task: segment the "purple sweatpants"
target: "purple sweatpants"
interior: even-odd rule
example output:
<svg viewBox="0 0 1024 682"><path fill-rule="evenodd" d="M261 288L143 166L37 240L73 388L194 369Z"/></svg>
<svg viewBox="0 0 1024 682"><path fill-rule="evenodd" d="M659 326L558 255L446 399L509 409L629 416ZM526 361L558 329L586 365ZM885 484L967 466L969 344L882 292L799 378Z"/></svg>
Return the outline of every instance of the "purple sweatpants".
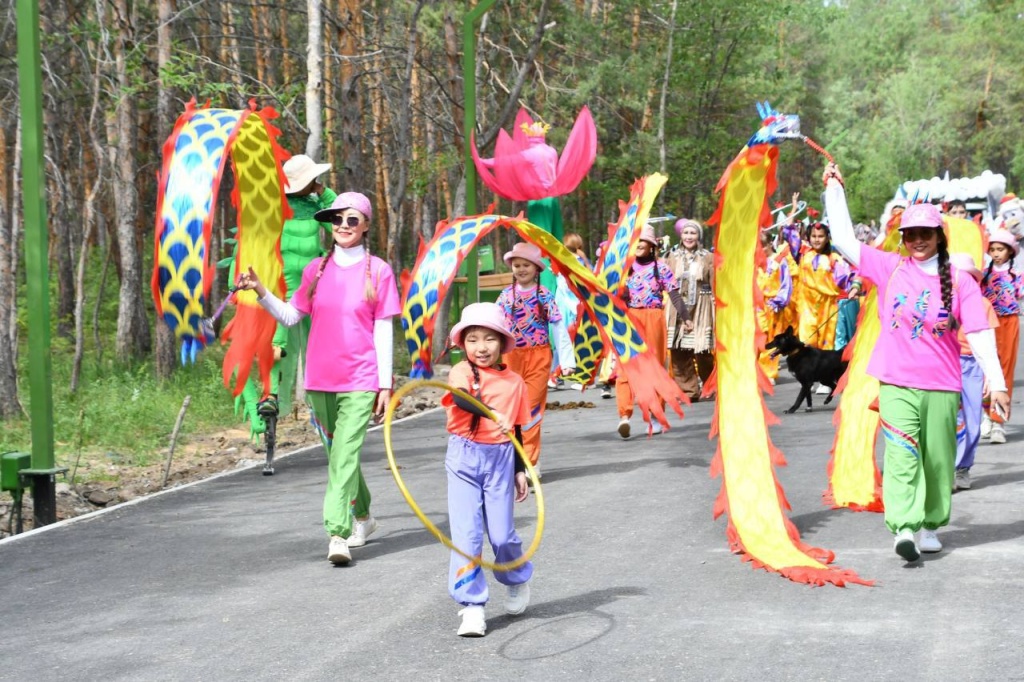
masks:
<svg viewBox="0 0 1024 682"><path fill-rule="evenodd" d="M976 359L972 356L960 355L962 375L961 406L957 418L957 446L956 469L970 469L973 465L980 438L980 429L982 418L982 396L984 388L984 375Z"/></svg>
<svg viewBox="0 0 1024 682"><path fill-rule="evenodd" d="M511 443L483 444L450 434L446 459L449 518L452 539L455 545L468 554L475 556L482 554L485 529L497 563L512 561L522 556L522 543L515 530L513 517L514 495L514 449ZM455 601L463 605L484 605L488 600L488 587L481 566L452 551L449 574L449 593ZM501 584L514 585L529 581L533 571L532 562L527 562L512 571L495 573L495 577Z"/></svg>

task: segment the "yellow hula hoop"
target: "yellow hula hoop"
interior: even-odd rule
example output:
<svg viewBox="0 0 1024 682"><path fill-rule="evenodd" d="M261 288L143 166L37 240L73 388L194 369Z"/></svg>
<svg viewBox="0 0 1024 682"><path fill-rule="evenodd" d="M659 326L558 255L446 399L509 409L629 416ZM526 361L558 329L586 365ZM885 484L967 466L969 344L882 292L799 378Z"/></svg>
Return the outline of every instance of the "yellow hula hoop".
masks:
<svg viewBox="0 0 1024 682"><path fill-rule="evenodd" d="M383 428L385 448L392 474L404 498L416 516L424 525L444 546L486 569L498 572L510 571L526 563L534 554L538 548L542 537L545 520L545 510L542 490L535 469L529 460L521 444L510 434L510 438L529 475L532 479L537 508L537 527L532 542L518 559L509 562L497 563L486 561L480 556L472 556L455 545L451 538L446 535L424 514L407 488L399 472L392 446L392 425L398 404L405 395L421 387L434 387L450 392L468 401L490 418L494 418L494 413L473 396L464 391L440 381L432 380L415 380L404 385L393 393L384 418Z"/></svg>

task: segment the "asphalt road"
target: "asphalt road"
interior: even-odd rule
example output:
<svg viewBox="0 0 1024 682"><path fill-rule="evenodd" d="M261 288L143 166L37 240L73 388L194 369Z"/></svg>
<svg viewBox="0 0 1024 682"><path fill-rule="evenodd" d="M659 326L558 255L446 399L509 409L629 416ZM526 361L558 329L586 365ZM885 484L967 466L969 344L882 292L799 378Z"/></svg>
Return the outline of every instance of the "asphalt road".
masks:
<svg viewBox="0 0 1024 682"><path fill-rule="evenodd" d="M364 469L381 529L346 568L329 565L320 517L325 468L319 448L282 459L273 478L248 469L0 543L0 680L552 680L854 680L877 679L964 680L1024 679L1024 467L1019 426L1009 424L1007 445L981 445L972 490L955 494L952 525L939 534L947 549L909 568L896 556L880 515L827 509L822 504L833 407L783 417L770 434L790 463L777 471L804 541L835 551L837 564L876 581L875 587L809 587L752 567L728 551L724 518L713 522L710 509L721 484L707 474L715 444L707 439L712 404L698 403L664 436L620 440L614 403L592 392L595 408L549 412L544 423L543 481L548 514L527 613L515 618L502 614L502 588L494 581L485 639L457 638L458 606L446 595L447 552L414 518L387 470L380 430L370 433L364 452ZM446 527L443 414L436 411L397 425L395 446L406 482L430 517ZM785 378L767 404L777 415L794 400L798 386ZM528 539L536 528L534 497L518 508L520 533ZM576 400L579 395L563 390L550 400Z"/></svg>

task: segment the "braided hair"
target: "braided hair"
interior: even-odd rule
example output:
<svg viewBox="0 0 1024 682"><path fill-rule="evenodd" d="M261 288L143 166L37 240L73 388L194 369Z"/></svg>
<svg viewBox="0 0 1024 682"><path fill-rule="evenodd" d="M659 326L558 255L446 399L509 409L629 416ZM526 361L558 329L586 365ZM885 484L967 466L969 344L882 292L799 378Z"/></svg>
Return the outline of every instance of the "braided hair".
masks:
<svg viewBox="0 0 1024 682"><path fill-rule="evenodd" d="M948 243L944 231L940 229L938 233L938 274L940 282L941 295L943 306L948 315L949 325L950 330L955 330L959 325L953 314L953 285L949 258Z"/></svg>
<svg viewBox="0 0 1024 682"><path fill-rule="evenodd" d="M479 368L476 364L467 358L473 375L473 383L471 387L473 391L473 395L477 400L482 402L481 379ZM482 415L474 413L470 423L470 430L471 434L475 435L479 427Z"/></svg>
<svg viewBox="0 0 1024 682"><path fill-rule="evenodd" d="M990 259L989 264L984 273L981 283L982 287L988 284L989 280L994 268L995 262L994 260ZM1013 270L1013 258L1011 257L1009 261L1010 267L1008 271L1009 275L1012 281L1016 278L1016 274Z"/></svg>
<svg viewBox="0 0 1024 682"><path fill-rule="evenodd" d="M536 283L536 291L537 305L536 310L538 317L542 324L547 325L549 321L549 316L546 307L541 299L541 287L539 281L539 267L538 270L538 275L535 279ZM517 280L513 278L511 297L511 313L513 324L515 324L516 314L516 292Z"/></svg>
<svg viewBox="0 0 1024 682"><path fill-rule="evenodd" d="M364 248L366 259L364 293L364 301L372 303L376 302L377 296L376 285L371 271L372 259L368 242L365 232L361 241ZM311 304L319 282L332 256L333 250L333 246L322 258L313 282L309 286L308 296Z"/></svg>
<svg viewBox="0 0 1024 682"><path fill-rule="evenodd" d="M654 244L647 243L651 244L651 249L653 256L653 270L658 294L662 294L665 290L665 285L662 279L659 259L660 251L660 247ZM635 262L630 268L628 275L630 277L634 274L635 266Z"/></svg>

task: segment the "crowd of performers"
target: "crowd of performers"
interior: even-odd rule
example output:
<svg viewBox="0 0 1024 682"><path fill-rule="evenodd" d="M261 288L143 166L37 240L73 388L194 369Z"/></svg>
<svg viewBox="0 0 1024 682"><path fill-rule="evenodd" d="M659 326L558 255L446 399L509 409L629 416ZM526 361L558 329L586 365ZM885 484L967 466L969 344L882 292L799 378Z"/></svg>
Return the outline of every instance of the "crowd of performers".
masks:
<svg viewBox="0 0 1024 682"><path fill-rule="evenodd" d="M1012 196L998 225L988 225L986 262L976 264L971 256L948 252L942 212L964 217L964 204L895 204L881 234L851 223L839 169L830 163L824 174L827 223L813 208L800 220L798 195L792 195L791 211L761 233L765 258L756 281L765 302L758 319L767 340L793 328L803 343L818 349L842 349L854 338L859 300L869 286L877 287L882 333L867 371L882 382L878 408L886 443L883 488L886 524L895 537L894 551L909 562L943 547L935 531L949 522L952 491L970 488L970 473L981 438L1003 444L1016 358L1024 277L1012 264L1019 251L1019 203ZM398 285L389 264L369 253L366 239L374 213L369 198L353 191L336 194L317 181L329 166L300 155L285 163L287 197L295 216L284 226L288 245L282 249L290 299L280 300L249 270L238 274L236 287L257 292L260 304L281 324L274 342L278 359L304 357L305 393L330 462L323 512L330 562L344 565L378 528L370 509L371 497L360 468L360 451L371 419L385 412L392 386L392 318L400 312ZM523 552L513 519L513 503L528 497L528 478L507 434L514 430L539 478L540 431L553 369L570 376L576 364L568 331L576 312L573 297L543 287L538 279L547 266L539 247L519 242L503 257L514 279L495 302L467 305L449 337L466 358L451 369L448 382L477 398L496 415L493 421L471 403L449 394L443 400L450 437L446 459L452 540L470 555L480 554L486 536L498 562L515 561ZM620 293L645 339L691 401L713 398L708 381L715 365L715 262L700 221L682 218L674 224L675 239L657 235L654 225L645 225ZM481 566L452 552L448 579L450 596L461 606L459 636L484 636L488 588ZM628 380L607 360L599 378L609 399L614 384L621 438L630 438L634 403ZM506 612L520 614L528 607L532 563L494 575L507 589ZM275 383L270 397L252 405L251 419L276 412L291 390ZM891 231L899 229L906 256L877 248ZM563 240L583 265L590 266L580 235L569 233ZM764 352L758 362L773 384L778 377L780 360ZM325 255L319 247L320 231L330 234L334 246ZM275 378L294 372L294 368L278 368ZM662 432L656 420L647 433Z"/></svg>

